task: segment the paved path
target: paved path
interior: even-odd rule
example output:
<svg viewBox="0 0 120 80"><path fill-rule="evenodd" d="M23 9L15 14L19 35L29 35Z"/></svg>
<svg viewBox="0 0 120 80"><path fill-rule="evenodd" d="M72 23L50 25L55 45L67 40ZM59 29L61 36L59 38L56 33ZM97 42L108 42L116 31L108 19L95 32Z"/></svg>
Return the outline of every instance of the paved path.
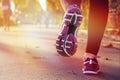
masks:
<svg viewBox="0 0 120 80"><path fill-rule="evenodd" d="M59 29L49 28L42 28L34 26L28 25L24 25L26 26L21 26L14 28L13 28L9 31L2 31L4 30L0 28L0 80L120 80L120 48L105 48L101 47L99 54L99 58L98 59L100 63L100 68L101 72L97 75L83 75L82 72L81 68L82 68L82 57L85 50L86 42L86 34L85 34L81 32L78 35L79 39L78 37L79 44L78 49L76 53L73 57L68 58L58 55L55 49L55 40L57 36Z"/></svg>

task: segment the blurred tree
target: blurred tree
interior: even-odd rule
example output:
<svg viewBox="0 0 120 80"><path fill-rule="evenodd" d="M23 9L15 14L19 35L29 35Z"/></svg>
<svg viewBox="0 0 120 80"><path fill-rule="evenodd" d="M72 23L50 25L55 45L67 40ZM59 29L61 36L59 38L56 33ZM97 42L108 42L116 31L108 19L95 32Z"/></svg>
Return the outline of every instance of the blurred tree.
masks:
<svg viewBox="0 0 120 80"><path fill-rule="evenodd" d="M14 4L15 2L15 7L20 10L25 10L29 5L29 0L13 0Z"/></svg>
<svg viewBox="0 0 120 80"><path fill-rule="evenodd" d="M110 8L114 9L118 7L116 6L119 6L120 4L120 0L109 0L110 6Z"/></svg>
<svg viewBox="0 0 120 80"><path fill-rule="evenodd" d="M54 22L55 20L57 24L61 24L64 12L64 10L63 10L59 0L47 0L46 4L47 2L47 5L48 11L52 14L51 17L53 20Z"/></svg>
<svg viewBox="0 0 120 80"><path fill-rule="evenodd" d="M3 24L3 16L2 9L2 5L1 0L0 1L0 28Z"/></svg>
<svg viewBox="0 0 120 80"><path fill-rule="evenodd" d="M83 18L84 16L83 21L81 27L83 28L87 28L88 23L88 19L89 9L89 0L82 0L82 8Z"/></svg>
<svg viewBox="0 0 120 80"><path fill-rule="evenodd" d="M115 32L116 33L117 31L117 34L120 34L120 0L109 0L109 7L110 7L109 11L108 24L108 30L110 27L111 31L111 32ZM110 32L110 31L109 30L109 32Z"/></svg>
<svg viewBox="0 0 120 80"><path fill-rule="evenodd" d="M59 0L47 0L47 3L48 9L51 13L62 14L63 14L64 11L63 10Z"/></svg>
<svg viewBox="0 0 120 80"><path fill-rule="evenodd" d="M15 7L19 10L29 12L40 11L42 11L42 9L38 1L39 0L13 0L15 4ZM26 11L26 10L27 10L28 11Z"/></svg>
<svg viewBox="0 0 120 80"><path fill-rule="evenodd" d="M39 4L38 0L13 0L15 4L15 9L21 12L21 15L25 15L23 16L24 19L24 16L27 16L28 19L28 23L31 18L31 20L32 22L35 22L36 18L39 18L40 16L39 14L41 14L41 12L43 12L41 5ZM37 16L36 16L37 15ZM22 17L22 16L21 16ZM26 21L27 21L27 20Z"/></svg>
<svg viewBox="0 0 120 80"><path fill-rule="evenodd" d="M59 0L47 0L47 2L48 10L53 14L55 14L51 16L53 16L57 19L59 24L61 23L63 16L64 12L61 5ZM82 28L85 28L87 26L88 14L89 4L89 0L83 0L82 3L82 8L84 19L82 24ZM58 17L58 15L59 15L59 16Z"/></svg>

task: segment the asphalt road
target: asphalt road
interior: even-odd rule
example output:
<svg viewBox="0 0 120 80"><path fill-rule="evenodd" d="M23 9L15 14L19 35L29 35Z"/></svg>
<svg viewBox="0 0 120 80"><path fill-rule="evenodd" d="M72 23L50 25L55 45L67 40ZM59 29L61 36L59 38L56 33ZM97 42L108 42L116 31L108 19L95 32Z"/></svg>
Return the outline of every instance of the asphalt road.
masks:
<svg viewBox="0 0 120 80"><path fill-rule="evenodd" d="M100 66L100 73L97 75L86 75L82 74L82 70L81 70L83 65L82 63L83 53L85 52L86 40L87 38L86 33L79 32L78 37L78 43L79 41L78 49L75 55L74 56L69 58L60 56L61 55L57 54L55 47L55 42L59 29L54 27L48 28L32 25L20 25L22 26L10 28L10 31L3 31L2 27L1 29L0 27L0 80L120 80L120 49L118 48L103 48L102 46L99 52L98 59Z"/></svg>

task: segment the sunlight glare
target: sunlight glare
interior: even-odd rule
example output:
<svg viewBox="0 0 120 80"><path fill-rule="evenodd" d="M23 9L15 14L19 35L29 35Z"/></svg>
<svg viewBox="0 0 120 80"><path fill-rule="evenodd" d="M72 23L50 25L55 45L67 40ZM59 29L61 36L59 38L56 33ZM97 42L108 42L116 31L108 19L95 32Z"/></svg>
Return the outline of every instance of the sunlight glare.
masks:
<svg viewBox="0 0 120 80"><path fill-rule="evenodd" d="M43 10L46 11L47 7L46 4L46 0L38 0Z"/></svg>
<svg viewBox="0 0 120 80"><path fill-rule="evenodd" d="M15 5L13 1L11 1L10 5L11 3L11 7L10 7L13 13L15 10Z"/></svg>

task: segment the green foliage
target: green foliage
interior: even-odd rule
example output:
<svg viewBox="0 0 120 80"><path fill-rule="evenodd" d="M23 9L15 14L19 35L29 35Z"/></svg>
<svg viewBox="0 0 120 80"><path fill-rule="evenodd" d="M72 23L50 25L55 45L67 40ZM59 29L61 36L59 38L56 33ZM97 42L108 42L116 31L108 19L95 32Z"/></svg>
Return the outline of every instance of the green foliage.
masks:
<svg viewBox="0 0 120 80"><path fill-rule="evenodd" d="M42 9L39 3L38 4L38 0L13 0L14 4L15 2L16 9L23 11L27 11L25 10L32 12L30 11L35 11L33 10L37 11L41 11Z"/></svg>
<svg viewBox="0 0 120 80"><path fill-rule="evenodd" d="M29 3L30 0L13 0L13 2L14 2L17 9L22 10L26 9L28 7Z"/></svg>
<svg viewBox="0 0 120 80"><path fill-rule="evenodd" d="M48 10L52 13L56 13L57 15L60 14L64 13L64 12L61 5L59 0L47 0L47 2Z"/></svg>

